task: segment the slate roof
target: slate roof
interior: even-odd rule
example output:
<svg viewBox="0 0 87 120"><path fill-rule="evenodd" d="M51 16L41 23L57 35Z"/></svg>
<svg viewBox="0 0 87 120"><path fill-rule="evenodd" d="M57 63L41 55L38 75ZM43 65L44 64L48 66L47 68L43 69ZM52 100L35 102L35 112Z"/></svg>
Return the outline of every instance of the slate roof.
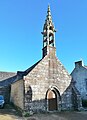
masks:
<svg viewBox="0 0 87 120"><path fill-rule="evenodd" d="M42 60L39 60L39 61L26 70L24 71L18 71L16 75L16 73L8 72L0 72L0 86L5 86L10 85L15 82L23 78L23 76L26 76L38 63Z"/></svg>
<svg viewBox="0 0 87 120"><path fill-rule="evenodd" d="M22 79L24 75L25 76L38 64L41 60L39 60L39 61L26 70L24 71L18 71L17 73L17 77L16 81Z"/></svg>
<svg viewBox="0 0 87 120"><path fill-rule="evenodd" d="M1 70L0 75L0 86L5 86L10 85L14 80L15 82L16 76L17 78L16 73L8 72L2 72Z"/></svg>

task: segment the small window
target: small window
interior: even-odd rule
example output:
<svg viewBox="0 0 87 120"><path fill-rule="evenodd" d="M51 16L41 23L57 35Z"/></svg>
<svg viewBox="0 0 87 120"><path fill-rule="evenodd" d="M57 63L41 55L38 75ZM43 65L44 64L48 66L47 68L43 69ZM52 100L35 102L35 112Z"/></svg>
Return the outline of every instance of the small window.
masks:
<svg viewBox="0 0 87 120"><path fill-rule="evenodd" d="M26 98L27 102L33 101L32 100L32 89L29 85L26 89L27 90L26 93Z"/></svg>

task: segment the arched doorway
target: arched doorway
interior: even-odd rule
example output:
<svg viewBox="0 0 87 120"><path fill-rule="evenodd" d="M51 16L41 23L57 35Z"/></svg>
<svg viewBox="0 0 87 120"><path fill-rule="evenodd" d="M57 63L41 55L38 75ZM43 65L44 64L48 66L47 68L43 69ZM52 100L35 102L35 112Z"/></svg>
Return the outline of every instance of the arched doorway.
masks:
<svg viewBox="0 0 87 120"><path fill-rule="evenodd" d="M62 109L60 108L61 104L61 100L59 91L57 89L53 87L52 87L49 89L48 90L46 94L47 104L47 110L50 111L56 111Z"/></svg>
<svg viewBox="0 0 87 120"><path fill-rule="evenodd" d="M49 90L47 95L48 103L48 110L51 111L59 109L57 107L57 96L55 92L51 90Z"/></svg>

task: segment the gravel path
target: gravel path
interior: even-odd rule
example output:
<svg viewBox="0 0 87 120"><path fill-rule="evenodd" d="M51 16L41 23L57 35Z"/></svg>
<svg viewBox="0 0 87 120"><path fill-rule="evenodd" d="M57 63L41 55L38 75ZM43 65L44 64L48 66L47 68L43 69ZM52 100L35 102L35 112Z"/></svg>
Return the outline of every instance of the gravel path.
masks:
<svg viewBox="0 0 87 120"><path fill-rule="evenodd" d="M64 112L54 113L40 114L34 114L34 115L27 118L24 118L18 115L16 110L14 109L0 109L0 120L87 120L87 111L83 112Z"/></svg>
<svg viewBox="0 0 87 120"><path fill-rule="evenodd" d="M87 112L59 112L61 113L56 113L52 114L54 113L46 114L41 114L35 115L27 119L28 120L87 120Z"/></svg>

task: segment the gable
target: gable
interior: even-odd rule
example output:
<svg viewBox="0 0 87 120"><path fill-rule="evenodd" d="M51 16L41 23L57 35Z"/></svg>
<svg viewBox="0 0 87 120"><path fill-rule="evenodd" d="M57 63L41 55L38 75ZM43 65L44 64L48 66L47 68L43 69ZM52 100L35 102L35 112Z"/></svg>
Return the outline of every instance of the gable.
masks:
<svg viewBox="0 0 87 120"><path fill-rule="evenodd" d="M81 75L87 75L87 68L83 66L79 66L81 67L75 68L74 69L71 74L71 76L80 74Z"/></svg>
<svg viewBox="0 0 87 120"><path fill-rule="evenodd" d="M58 86L58 87L61 92L63 88L64 91L70 84L71 82L71 77L68 73L67 71L59 60L55 57L54 57L50 59L48 55L46 56L32 69L28 74L24 76L25 83L27 83L27 82L31 85L33 86L34 84L34 88L36 85L38 88L38 85L45 86L49 86L51 85Z"/></svg>

